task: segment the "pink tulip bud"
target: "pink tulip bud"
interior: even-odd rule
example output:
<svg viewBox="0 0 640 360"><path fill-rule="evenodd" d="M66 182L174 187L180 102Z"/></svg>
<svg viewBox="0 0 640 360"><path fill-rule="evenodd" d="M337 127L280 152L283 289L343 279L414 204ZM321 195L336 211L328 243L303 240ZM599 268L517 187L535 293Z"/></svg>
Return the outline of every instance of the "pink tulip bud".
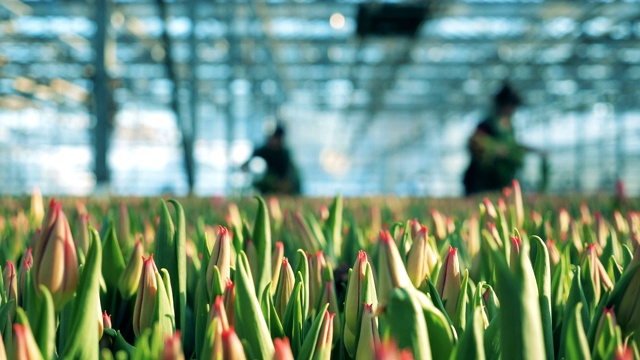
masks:
<svg viewBox="0 0 640 360"><path fill-rule="evenodd" d="M489 217L490 219L495 220L498 218L498 214L492 202L486 197L482 199L485 207L486 213Z"/></svg>
<svg viewBox="0 0 640 360"><path fill-rule="evenodd" d="M112 329L112 325L111 316L113 315L108 315L106 311L106 309L102 314L102 320L104 328L105 329Z"/></svg>
<svg viewBox="0 0 640 360"><path fill-rule="evenodd" d="M333 321L335 314L331 314L327 309L324 314L320 331L316 345L314 356L315 359L326 360L330 360L333 340Z"/></svg>
<svg viewBox="0 0 640 360"><path fill-rule="evenodd" d="M275 352L272 360L294 360L291 348L289 339L285 337L284 339L278 338L274 339L274 344Z"/></svg>
<svg viewBox="0 0 640 360"><path fill-rule="evenodd" d="M242 344L236 333L232 327L222 332L222 340L223 358L228 359L241 360L246 358Z"/></svg>
<svg viewBox="0 0 640 360"><path fill-rule="evenodd" d="M510 254L510 265L512 269L514 268L517 263L518 256L520 253L520 249L522 245L522 241L520 237L516 236L511 236L510 239L511 243Z"/></svg>
<svg viewBox="0 0 640 360"><path fill-rule="evenodd" d="M138 336L146 329L151 326L152 317L155 305L156 294L158 287L156 276L158 270L153 260L153 254L148 259L144 259L143 269L140 279L134 310L133 327L135 335Z"/></svg>
<svg viewBox="0 0 640 360"><path fill-rule="evenodd" d="M9 302L13 300L10 306L9 311L9 319L14 319L15 317L16 305L18 301L18 288L16 276L15 268L13 263L7 260L5 269L3 271L3 278L4 286L6 293L6 301Z"/></svg>
<svg viewBox="0 0 640 360"><path fill-rule="evenodd" d="M42 359L42 356L34 337L34 336L29 326L16 323L13 326L13 354L9 358L17 360Z"/></svg>
<svg viewBox="0 0 640 360"><path fill-rule="evenodd" d="M78 261L75 246L67 219L62 209L61 203L52 200L47 214L43 222L43 229L40 237L34 246L34 277L36 288L40 285L47 287L51 294L56 310L60 311L67 302L72 298L78 283Z"/></svg>
<svg viewBox="0 0 640 360"><path fill-rule="evenodd" d="M444 306L449 316L453 318L457 311L458 300L461 289L461 281L459 261L456 248L449 246L449 250L444 260L444 262L438 276L437 289L440 295Z"/></svg>
<svg viewBox="0 0 640 360"><path fill-rule="evenodd" d="M376 348L374 360L413 360L414 358L412 352L408 349L399 350L397 344L393 339L388 339L381 342L380 346Z"/></svg>
<svg viewBox="0 0 640 360"><path fill-rule="evenodd" d="M161 360L184 360L185 358L182 348L181 337L180 331L177 331L173 334L165 337L164 345L161 357Z"/></svg>

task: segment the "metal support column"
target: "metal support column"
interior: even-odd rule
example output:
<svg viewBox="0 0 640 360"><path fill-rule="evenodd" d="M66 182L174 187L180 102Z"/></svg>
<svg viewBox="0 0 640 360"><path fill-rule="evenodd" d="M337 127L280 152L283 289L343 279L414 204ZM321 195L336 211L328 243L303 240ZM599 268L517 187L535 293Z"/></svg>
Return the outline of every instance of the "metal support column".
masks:
<svg viewBox="0 0 640 360"><path fill-rule="evenodd" d="M96 124L93 130L94 162L94 169L96 180L96 188L102 188L107 187L110 179L110 173L107 161L107 155L114 113L115 106L110 87L110 83L106 68L105 59L105 52L110 14L109 0L95 0L95 20L97 28L95 36L95 57L94 64L95 68L94 79L94 105L93 109L96 120Z"/></svg>

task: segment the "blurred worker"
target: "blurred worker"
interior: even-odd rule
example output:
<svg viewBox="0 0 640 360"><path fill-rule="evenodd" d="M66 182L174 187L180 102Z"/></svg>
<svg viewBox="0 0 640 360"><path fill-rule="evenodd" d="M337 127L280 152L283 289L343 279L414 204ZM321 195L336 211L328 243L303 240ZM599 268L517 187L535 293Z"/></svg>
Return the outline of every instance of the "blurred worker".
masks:
<svg viewBox="0 0 640 360"><path fill-rule="evenodd" d="M466 195L482 192L500 190L510 185L516 174L523 164L525 152L533 150L517 143L512 125L512 117L518 107L522 102L520 97L506 82L499 92L494 96L492 113L479 124L467 144L471 155L471 160L464 176L464 183Z"/></svg>
<svg viewBox="0 0 640 360"><path fill-rule="evenodd" d="M264 145L254 150L252 155L248 162L243 165L243 169L247 169L249 164L254 158L258 157L263 159L266 165L266 169L263 176L254 182L254 187L263 194L282 194L295 195L300 193L300 178L289 151L285 145L285 130L282 124L279 124L271 135L267 139Z"/></svg>

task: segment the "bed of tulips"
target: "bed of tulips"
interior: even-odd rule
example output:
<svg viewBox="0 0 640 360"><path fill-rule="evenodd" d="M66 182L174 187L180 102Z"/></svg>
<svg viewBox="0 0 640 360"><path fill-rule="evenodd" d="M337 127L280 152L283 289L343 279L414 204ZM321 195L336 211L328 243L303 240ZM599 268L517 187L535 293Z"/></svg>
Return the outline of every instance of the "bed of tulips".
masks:
<svg viewBox="0 0 640 360"><path fill-rule="evenodd" d="M627 202L621 211L614 207L595 209L578 199L564 207L525 204L517 181L500 196L476 202L463 201L452 207L426 208L412 220L380 203L371 206L338 197L324 205L299 199L252 199L198 203L189 198L182 201L188 211L177 200L141 199L120 202L65 199L65 206L52 199L46 211L41 195L33 193L30 205L6 198L0 213L0 260L6 260L0 285L0 359L448 359L639 359L640 301L640 214Z"/></svg>

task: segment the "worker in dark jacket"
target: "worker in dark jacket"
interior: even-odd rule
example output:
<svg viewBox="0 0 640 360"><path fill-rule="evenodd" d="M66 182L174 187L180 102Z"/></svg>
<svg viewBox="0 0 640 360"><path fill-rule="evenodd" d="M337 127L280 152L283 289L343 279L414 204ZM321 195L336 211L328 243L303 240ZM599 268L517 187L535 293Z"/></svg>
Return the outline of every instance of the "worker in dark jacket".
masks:
<svg viewBox="0 0 640 360"><path fill-rule="evenodd" d="M492 113L479 124L469 140L468 145L471 157L470 163L464 175L465 193L469 195L476 193L500 190L505 187L510 185L517 172L523 165L525 153L532 150L516 142L514 130L512 126L512 117L517 108L521 104L521 100L517 93L506 83L494 97L494 108Z"/></svg>
<svg viewBox="0 0 640 360"><path fill-rule="evenodd" d="M282 194L295 195L300 193L300 181L298 173L289 151L285 145L285 130L282 125L278 125L273 133L267 139L266 143L262 146L254 150L251 158L260 157L266 162L266 170L263 177L254 182L254 187L263 194Z"/></svg>

